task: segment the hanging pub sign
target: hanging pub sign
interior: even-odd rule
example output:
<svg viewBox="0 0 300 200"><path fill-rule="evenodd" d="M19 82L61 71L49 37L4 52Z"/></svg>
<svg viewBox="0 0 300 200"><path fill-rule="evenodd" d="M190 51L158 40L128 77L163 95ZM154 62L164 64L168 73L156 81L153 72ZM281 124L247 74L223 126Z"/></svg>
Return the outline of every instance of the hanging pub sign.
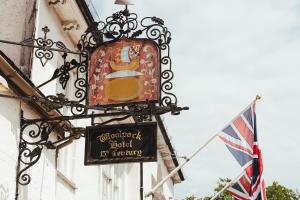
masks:
<svg viewBox="0 0 300 200"><path fill-rule="evenodd" d="M149 101L158 101L160 97L160 72L159 51L155 42L149 39L129 39L124 37L120 39L112 42L104 43L94 50L91 56L89 76L89 105L105 105L135 103Z"/></svg>
<svg viewBox="0 0 300 200"><path fill-rule="evenodd" d="M139 124L125 124L111 125L97 126L87 127L86 131L85 154L85 165L98 164L123 163L132 162L149 162L157 160L157 143L156 139L157 133L157 126L156 122L147 122Z"/></svg>

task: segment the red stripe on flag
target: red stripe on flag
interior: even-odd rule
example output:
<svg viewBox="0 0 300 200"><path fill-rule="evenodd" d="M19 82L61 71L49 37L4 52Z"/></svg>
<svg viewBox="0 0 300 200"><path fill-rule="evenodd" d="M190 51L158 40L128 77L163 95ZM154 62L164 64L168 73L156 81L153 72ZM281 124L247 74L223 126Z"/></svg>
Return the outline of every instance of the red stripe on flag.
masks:
<svg viewBox="0 0 300 200"><path fill-rule="evenodd" d="M250 155L252 155L252 151L249 150L243 146L237 144L232 142L224 137L220 136L218 137L224 142L229 145L245 152L249 154Z"/></svg>
<svg viewBox="0 0 300 200"><path fill-rule="evenodd" d="M261 187L261 191L263 198L262 196L263 200L267 200L266 196L266 192L264 180L262 180Z"/></svg>
<svg viewBox="0 0 300 200"><path fill-rule="evenodd" d="M244 176L242 176L239 180L240 183L248 193L250 193L251 187L251 183L247 181L249 180Z"/></svg>
<svg viewBox="0 0 300 200"><path fill-rule="evenodd" d="M248 176L248 177L252 177L253 175L253 163L251 163L248 167L244 169L244 170Z"/></svg>
<svg viewBox="0 0 300 200"><path fill-rule="evenodd" d="M256 193L257 190L260 186L261 177L259 176L256 181L257 182L253 184L252 187L252 195Z"/></svg>
<svg viewBox="0 0 300 200"><path fill-rule="evenodd" d="M253 139L254 141L253 133L248 127L241 116L239 117L235 120L234 119L233 123L239 132L250 146L252 147L253 145Z"/></svg>

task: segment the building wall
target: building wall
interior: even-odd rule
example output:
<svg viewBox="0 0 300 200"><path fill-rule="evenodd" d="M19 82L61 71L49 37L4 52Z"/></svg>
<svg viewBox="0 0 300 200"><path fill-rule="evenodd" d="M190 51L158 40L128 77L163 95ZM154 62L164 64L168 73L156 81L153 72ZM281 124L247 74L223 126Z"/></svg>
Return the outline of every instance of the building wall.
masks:
<svg viewBox="0 0 300 200"><path fill-rule="evenodd" d="M160 154L158 152L158 162L144 163L144 169L146 176L145 174L144 181L144 189L145 193L149 192L153 187L165 177L169 174L169 173L166 167L163 163L164 163L162 158ZM168 198L174 196L174 184L172 180L173 179L168 179L163 185L162 187L157 190L157 192L162 193L166 199L170 199Z"/></svg>
<svg viewBox="0 0 300 200"><path fill-rule="evenodd" d="M0 14L1 18L0 22L0 26L2 30L6 29L4 30L6 31L0 31L0 38L4 40L7 40L19 42L23 40L24 29L26 14L26 5L28 0L21 1L17 0L0 0ZM0 50L1 50L5 51L8 56L13 60L16 61L16 65L20 65L21 50L21 46L17 46L6 44L1 43L0 46Z"/></svg>
<svg viewBox="0 0 300 200"><path fill-rule="evenodd" d="M0 22L0 26L3 31L0 31L0 38L3 40L7 40L16 42L20 42L25 39L33 37L35 20L36 18L35 14L36 8L35 4L36 0L8 0L0 0L0 15L1 19ZM8 44L0 43L0 50L5 51L6 55L14 61L18 68L22 70L26 76L30 77L31 65L31 60L32 52L30 48Z"/></svg>
<svg viewBox="0 0 300 200"><path fill-rule="evenodd" d="M39 0L38 3L38 8L36 26L36 31L35 35L43 38L44 32L43 34L42 28L46 26L50 29L50 32L47 34L48 38L54 41L59 41L63 42L66 46L72 50L75 50L73 45L68 36L67 33L62 30L61 21L55 13L53 7L49 5L47 0ZM35 85L39 85L51 78L56 68L62 64L63 64L62 58L62 54L58 52L54 52L53 59L49 60L43 68L39 59L35 57L33 60L33 64L32 75L31 79ZM40 88L40 90L46 95L56 94L56 87L57 89L56 81L54 81ZM67 56L72 58L72 55Z"/></svg>
<svg viewBox="0 0 300 200"><path fill-rule="evenodd" d="M14 199L15 191L16 164L17 163L18 151L17 149L18 145L17 140L18 142L18 135L20 128L19 123L20 125L20 120L19 116L20 110L19 101L15 100L11 100L0 98L0 125L1 129L0 152L0 194L1 200L5 200Z"/></svg>

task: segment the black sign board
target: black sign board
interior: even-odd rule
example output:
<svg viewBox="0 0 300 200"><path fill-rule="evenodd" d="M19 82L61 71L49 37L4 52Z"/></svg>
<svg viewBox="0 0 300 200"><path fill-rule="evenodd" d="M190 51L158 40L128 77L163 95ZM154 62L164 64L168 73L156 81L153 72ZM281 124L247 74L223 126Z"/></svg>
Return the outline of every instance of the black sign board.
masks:
<svg viewBox="0 0 300 200"><path fill-rule="evenodd" d="M98 164L122 163L131 162L149 162L157 160L157 126L156 122L145 122L147 123L135 124L125 124L111 125L97 126L87 127L86 131L85 154L85 165Z"/></svg>

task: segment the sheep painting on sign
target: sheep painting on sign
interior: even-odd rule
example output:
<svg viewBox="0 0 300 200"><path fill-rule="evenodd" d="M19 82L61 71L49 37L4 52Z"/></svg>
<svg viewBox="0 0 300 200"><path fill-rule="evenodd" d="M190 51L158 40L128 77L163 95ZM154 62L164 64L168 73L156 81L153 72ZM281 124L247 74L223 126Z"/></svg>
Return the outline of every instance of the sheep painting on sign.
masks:
<svg viewBox="0 0 300 200"><path fill-rule="evenodd" d="M112 42L105 43L97 48L91 55L91 60L89 74L89 105L111 105L152 101L158 101L160 97L160 81L159 77L160 73L159 53L156 44L150 40L144 39L132 39L122 38L122 39Z"/></svg>

